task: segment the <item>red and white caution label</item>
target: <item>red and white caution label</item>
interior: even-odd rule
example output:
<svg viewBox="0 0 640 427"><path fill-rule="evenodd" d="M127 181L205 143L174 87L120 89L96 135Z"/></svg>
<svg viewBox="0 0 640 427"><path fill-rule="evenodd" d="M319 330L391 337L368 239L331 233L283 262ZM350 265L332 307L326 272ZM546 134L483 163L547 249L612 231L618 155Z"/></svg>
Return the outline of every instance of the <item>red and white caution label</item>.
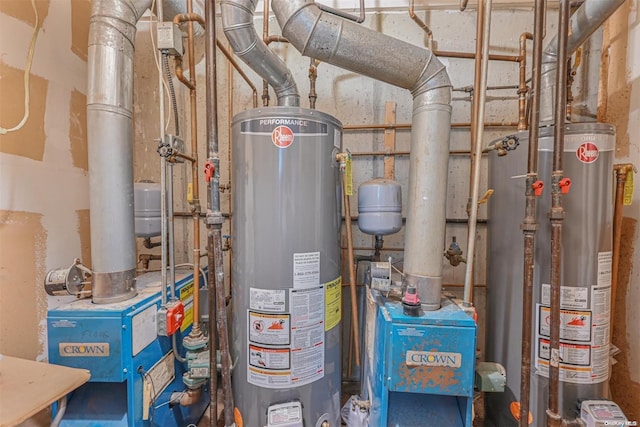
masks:
<svg viewBox="0 0 640 427"><path fill-rule="evenodd" d="M599 156L599 150L597 145L592 142L585 142L580 145L576 151L576 155L579 161L587 164L595 162Z"/></svg>
<svg viewBox="0 0 640 427"><path fill-rule="evenodd" d="M282 148L286 148L293 144L294 138L294 134L292 130L287 126L277 126L272 132L272 141L277 147Z"/></svg>

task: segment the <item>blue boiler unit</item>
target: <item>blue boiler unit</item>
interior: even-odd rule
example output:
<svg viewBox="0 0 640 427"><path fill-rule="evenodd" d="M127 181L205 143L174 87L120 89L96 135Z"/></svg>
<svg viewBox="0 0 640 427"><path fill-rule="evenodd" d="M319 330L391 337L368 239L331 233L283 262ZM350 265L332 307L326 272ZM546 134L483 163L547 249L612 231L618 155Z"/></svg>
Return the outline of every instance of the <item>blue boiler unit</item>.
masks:
<svg viewBox="0 0 640 427"><path fill-rule="evenodd" d="M161 300L160 273L148 273L137 278L138 296L122 302L107 304L93 304L90 299L78 300L49 311L47 321L49 359L51 363L90 370L91 380L69 396L65 414L60 426L95 427L185 426L198 422L207 407L209 400L208 381L204 384L200 398L190 406L169 403L172 396L185 390L183 375L186 371L185 366L176 360L172 348L172 337L157 336L157 321ZM179 275L176 285L176 298L180 299L185 307L183 323L176 336L178 349L183 355L182 337L189 333L193 320L193 275Z"/></svg>
<svg viewBox="0 0 640 427"><path fill-rule="evenodd" d="M434 311L421 311L419 316L409 316L403 313L402 302L385 298L380 291L367 289L367 328L365 340L366 347L363 366L365 378L362 388L364 398L371 402L369 426L384 427L472 427L476 336L476 324L473 318L449 299L443 299L441 309Z"/></svg>

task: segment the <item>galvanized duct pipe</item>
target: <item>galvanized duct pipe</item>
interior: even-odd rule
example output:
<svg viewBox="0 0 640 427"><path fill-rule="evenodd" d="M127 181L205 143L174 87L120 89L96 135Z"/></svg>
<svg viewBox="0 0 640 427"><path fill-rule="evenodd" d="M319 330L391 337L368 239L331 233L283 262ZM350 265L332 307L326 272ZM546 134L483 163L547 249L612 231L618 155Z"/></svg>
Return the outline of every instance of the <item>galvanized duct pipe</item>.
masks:
<svg viewBox="0 0 640 427"><path fill-rule="evenodd" d="M258 0L220 0L223 30L233 50L245 63L274 88L278 99L278 106L299 106L300 98L294 78L284 61L271 51L257 33L254 27L253 18Z"/></svg>
<svg viewBox="0 0 640 427"><path fill-rule="evenodd" d="M405 235L404 283L416 285L424 310L437 310L440 306L442 263L445 234L445 213L451 115L451 84L445 67L430 50L404 42L322 11L312 0L272 0L272 6L284 35L303 55L410 90L414 97L407 216Z"/></svg>
<svg viewBox="0 0 640 427"><path fill-rule="evenodd" d="M91 245L93 265L93 302L98 303L109 303L125 300L135 295L136 247L134 233L132 124L133 78L133 55L137 21L151 5L152 0L93 0L89 32L87 113L90 192ZM184 7L179 0L164 1L165 10L174 13L182 12Z"/></svg>
<svg viewBox="0 0 640 427"><path fill-rule="evenodd" d="M568 45L568 54L572 55L626 0L586 0L581 6L571 17ZM550 125L554 122L555 88L556 84L557 52L558 41L556 36L549 43L543 54L540 109L541 107L540 118L541 125Z"/></svg>

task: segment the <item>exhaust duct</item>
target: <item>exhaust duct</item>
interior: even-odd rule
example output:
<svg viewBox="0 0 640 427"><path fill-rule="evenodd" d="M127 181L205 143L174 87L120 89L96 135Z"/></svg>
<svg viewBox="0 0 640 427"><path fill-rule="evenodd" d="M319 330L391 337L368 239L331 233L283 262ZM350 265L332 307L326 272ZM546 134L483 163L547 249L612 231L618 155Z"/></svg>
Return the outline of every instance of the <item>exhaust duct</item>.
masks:
<svg viewBox="0 0 640 427"><path fill-rule="evenodd" d="M567 47L568 55L572 55L624 2L624 0L586 0L571 17L569 36ZM540 101L540 121L542 125L549 125L554 123L554 117L556 74L558 55L558 40L556 35L551 41L543 53Z"/></svg>
<svg viewBox="0 0 640 427"><path fill-rule="evenodd" d="M151 5L152 0L92 0L89 34L87 112L90 195L90 210L93 283L93 302L98 303L111 303L125 300L135 296L136 249L134 223L133 182L133 132L132 128L133 78L133 56L137 21ZM186 12L184 2L179 0L166 0L162 5L173 14ZM202 4L197 2L201 12Z"/></svg>
<svg viewBox="0 0 640 427"><path fill-rule="evenodd" d="M296 84L292 75L285 62L269 49L256 32L253 21L257 0L224 0L220 1L223 29L225 34L233 50L245 63L274 88L280 106L299 106L300 98Z"/></svg>
<svg viewBox="0 0 640 427"><path fill-rule="evenodd" d="M415 284L424 309L437 310L440 306L442 278L442 254L444 250L445 230L445 214L451 116L451 84L445 67L430 50L404 42L323 11L311 0L272 0L272 6L284 36L304 55L397 86L410 90L414 98L412 127L407 217L405 233L405 245L404 276L405 284Z"/></svg>

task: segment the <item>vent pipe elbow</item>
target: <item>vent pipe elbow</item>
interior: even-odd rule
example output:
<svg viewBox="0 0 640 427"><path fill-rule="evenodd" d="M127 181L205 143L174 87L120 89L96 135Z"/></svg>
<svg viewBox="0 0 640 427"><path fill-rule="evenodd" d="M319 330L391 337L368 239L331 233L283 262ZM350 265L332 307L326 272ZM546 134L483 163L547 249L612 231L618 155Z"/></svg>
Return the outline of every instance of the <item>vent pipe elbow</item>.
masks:
<svg viewBox="0 0 640 427"><path fill-rule="evenodd" d="M222 23L224 32L234 52L254 71L274 88L280 106L299 106L300 98L296 84L292 74L283 60L273 53L258 35L255 29L253 21L257 0L222 0L220 3L221 7Z"/></svg>
<svg viewBox="0 0 640 427"><path fill-rule="evenodd" d="M320 10L313 0L272 0L272 7L285 37L304 55L384 82L410 90L414 98L413 111L406 228L405 235L404 281L418 288L418 294L425 310L437 310L440 306L442 275L442 256L445 246L445 217L451 113L451 82L444 66L429 49L413 45Z"/></svg>
<svg viewBox="0 0 640 427"><path fill-rule="evenodd" d="M571 17L570 34L567 47L568 55L572 55L624 2L626 0L585 0L583 4L579 7ZM543 125L553 124L554 118L556 76L558 40L557 36L552 39L543 53L541 72L541 79L540 120Z"/></svg>

